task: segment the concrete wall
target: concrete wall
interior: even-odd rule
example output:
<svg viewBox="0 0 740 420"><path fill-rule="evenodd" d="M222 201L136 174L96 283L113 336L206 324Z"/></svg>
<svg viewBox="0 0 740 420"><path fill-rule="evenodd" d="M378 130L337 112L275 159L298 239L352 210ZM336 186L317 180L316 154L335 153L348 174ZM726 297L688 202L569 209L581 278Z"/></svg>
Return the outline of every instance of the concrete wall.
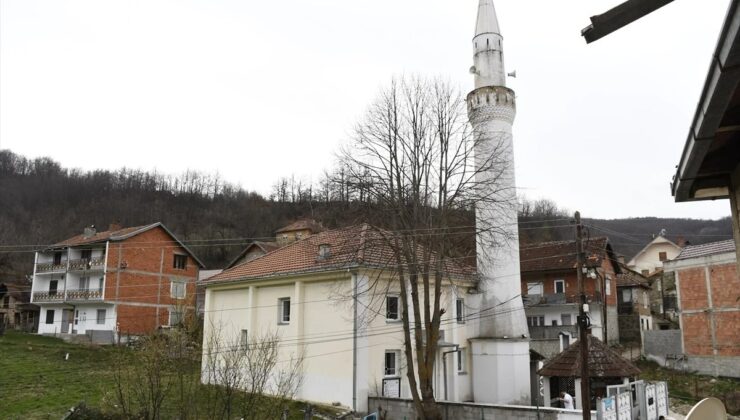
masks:
<svg viewBox="0 0 740 420"><path fill-rule="evenodd" d="M447 420L513 419L522 420L580 420L582 416L581 410L567 410L555 408L523 406L443 402L439 402L442 412L442 419ZM368 399L369 412L376 412L381 408L386 414L386 420L416 419L412 400L402 399L378 398L372 397ZM592 418L596 418L596 412L592 410Z"/></svg>
<svg viewBox="0 0 740 420"><path fill-rule="evenodd" d="M644 352L646 356L652 355L653 356L665 357L666 354L682 354L681 335L681 330L652 330L644 332Z"/></svg>

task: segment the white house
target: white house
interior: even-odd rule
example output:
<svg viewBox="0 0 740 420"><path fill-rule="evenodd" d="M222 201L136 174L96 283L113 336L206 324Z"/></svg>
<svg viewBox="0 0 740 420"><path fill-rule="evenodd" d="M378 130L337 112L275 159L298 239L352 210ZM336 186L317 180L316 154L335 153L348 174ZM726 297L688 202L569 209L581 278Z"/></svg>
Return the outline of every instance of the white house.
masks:
<svg viewBox="0 0 740 420"><path fill-rule="evenodd" d="M655 272L663 267L663 262L675 259L680 253L683 248L665 237L662 231L661 234L657 236L650 242L627 263L628 268L641 274L644 276L648 276Z"/></svg>
<svg viewBox="0 0 740 420"><path fill-rule="evenodd" d="M278 334L281 342L280 360L285 361L303 353L303 382L297 398L328 403L336 401L357 411L365 411L368 395L410 396L410 389L405 375L406 363L404 358L399 291L393 288L392 258L370 226L361 225L318 233L226 271L205 281L204 360L209 357L208 339L217 335L227 348L269 334ZM446 310L441 329L443 333L439 343L435 389L440 390L439 398L460 401L474 399L471 383L473 373L469 365L473 322L468 323L468 313L480 300L466 292L474 285L470 276L462 269L449 273L450 280L444 285L442 305Z"/></svg>

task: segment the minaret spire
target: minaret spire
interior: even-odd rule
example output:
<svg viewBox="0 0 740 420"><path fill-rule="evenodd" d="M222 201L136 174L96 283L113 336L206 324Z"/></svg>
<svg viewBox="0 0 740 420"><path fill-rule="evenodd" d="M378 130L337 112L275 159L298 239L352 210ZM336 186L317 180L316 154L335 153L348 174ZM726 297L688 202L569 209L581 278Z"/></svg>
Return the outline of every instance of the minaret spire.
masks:
<svg viewBox="0 0 740 420"><path fill-rule="evenodd" d="M493 310L496 316L484 317L469 324L475 337L471 341L473 371L483 373L473 375L473 392L476 402L507 404L530 404L530 368L528 329L521 294L521 284L512 127L516 113L516 97L514 91L506 86L503 45L493 0L479 0L479 4L475 35L473 39L475 87L467 96L469 118L475 138L476 179L483 196L489 198L476 203L477 255L478 286L481 311Z"/></svg>
<svg viewBox="0 0 740 420"><path fill-rule="evenodd" d="M475 35L473 39L474 49L474 66L470 69L475 75L475 88L486 86L506 86L506 76L503 57L503 38L501 35L493 0L479 0L479 3Z"/></svg>

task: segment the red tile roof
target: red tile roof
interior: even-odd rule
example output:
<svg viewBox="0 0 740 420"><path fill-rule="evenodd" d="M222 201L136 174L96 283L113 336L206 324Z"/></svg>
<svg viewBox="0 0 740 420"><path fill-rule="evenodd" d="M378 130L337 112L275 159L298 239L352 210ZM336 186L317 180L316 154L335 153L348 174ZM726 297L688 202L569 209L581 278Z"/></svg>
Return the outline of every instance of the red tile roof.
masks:
<svg viewBox="0 0 740 420"><path fill-rule="evenodd" d="M588 363L589 377L596 378L620 378L638 376L641 371L632 363L607 346L597 338L589 335L588 340ZM580 366L581 362L580 353L580 342L576 341L570 345L567 349L549 360L544 365L538 372L541 376L552 377L580 377Z"/></svg>
<svg viewBox="0 0 740 420"><path fill-rule="evenodd" d="M697 245L691 245L684 247L680 254L674 260L682 260L691 258L695 258L724 253L730 253L735 252L735 243L733 239Z"/></svg>
<svg viewBox="0 0 740 420"><path fill-rule="evenodd" d="M271 241L254 241L251 243L227 265L226 268L231 268L237 264L253 247L257 247L261 250L263 254L273 251L282 247L277 242Z"/></svg>
<svg viewBox="0 0 740 420"><path fill-rule="evenodd" d="M277 230L276 233L290 232L291 231L305 230L307 229L312 231L312 233L317 233L325 230L322 224L312 219L302 219L294 222L288 225Z"/></svg>
<svg viewBox="0 0 740 420"><path fill-rule="evenodd" d="M220 274L209 279L204 283L212 283L264 278L274 276L338 270L355 267L386 268L397 266L392 248L387 243L388 232L379 230L366 224L330 230L315 234L268 253L255 259L226 270ZM463 276L472 275L474 268L453 262L448 262L448 274ZM320 245L329 245L329 256L325 258L318 257Z"/></svg>
<svg viewBox="0 0 740 420"><path fill-rule="evenodd" d="M160 222L148 225L138 226L100 232L96 232L95 234L88 236L84 234L77 235L55 244L50 247L50 249L86 245L110 241L119 241L124 240L157 227L161 227L168 235L172 237L175 242L188 252L201 267L206 267L190 249L175 237L176 236Z"/></svg>
<svg viewBox="0 0 740 420"><path fill-rule="evenodd" d="M156 224L148 225L124 228L120 229L97 232L94 235L88 236L84 234L77 235L57 243L52 246L57 247L75 246L105 242L109 240L116 240L115 238L125 239L136 234L153 228Z"/></svg>
<svg viewBox="0 0 740 420"><path fill-rule="evenodd" d="M631 270L627 269L623 269L623 272L617 275L617 287L636 287L650 288L648 279L640 274Z"/></svg>
<svg viewBox="0 0 740 420"><path fill-rule="evenodd" d="M576 247L575 240L569 241L560 241L529 244L520 247L520 266L522 272L556 271L571 270L576 269ZM617 268L616 260L607 237L596 237L584 242L584 249L586 257L586 265L590 267L600 266L603 260L608 258L615 262L615 271L620 272Z"/></svg>

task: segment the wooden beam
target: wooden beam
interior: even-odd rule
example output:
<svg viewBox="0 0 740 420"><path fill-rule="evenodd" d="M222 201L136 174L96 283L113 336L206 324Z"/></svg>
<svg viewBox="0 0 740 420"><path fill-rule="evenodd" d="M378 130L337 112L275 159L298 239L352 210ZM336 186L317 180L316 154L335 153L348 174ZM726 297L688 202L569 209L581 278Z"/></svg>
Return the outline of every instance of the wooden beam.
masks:
<svg viewBox="0 0 740 420"><path fill-rule="evenodd" d="M590 17L591 24L580 32L588 44L593 42L649 14L673 1L674 0L628 0L621 4L600 15Z"/></svg>

